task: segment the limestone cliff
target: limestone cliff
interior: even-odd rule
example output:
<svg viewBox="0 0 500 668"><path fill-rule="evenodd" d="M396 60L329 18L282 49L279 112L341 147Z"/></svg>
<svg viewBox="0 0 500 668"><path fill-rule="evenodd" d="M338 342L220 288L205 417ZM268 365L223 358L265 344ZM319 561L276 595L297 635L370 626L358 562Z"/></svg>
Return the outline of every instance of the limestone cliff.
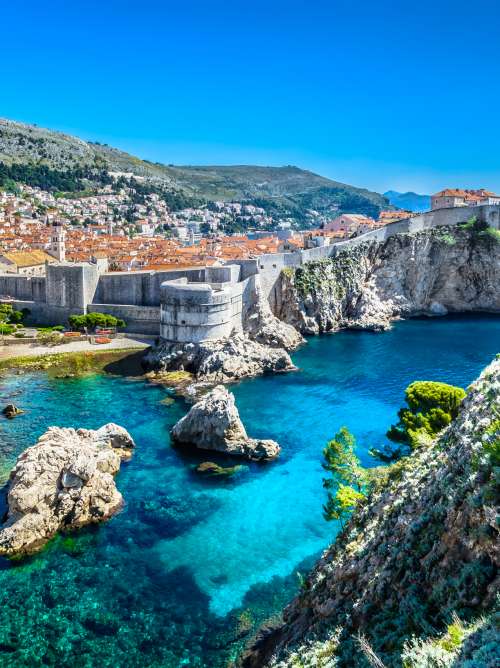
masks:
<svg viewBox="0 0 500 668"><path fill-rule="evenodd" d="M387 471L388 476L355 513L332 547L326 551L302 587L302 592L284 612L282 623L277 627L264 629L242 661L245 668L289 668L293 666L352 667L374 665L380 668L481 667L493 666L500 655L493 617L480 619L492 611L498 591L499 535L496 508L500 500L498 480L500 437L500 358L485 369L480 377L469 389L458 416L434 443L424 446ZM377 657L368 662L358 641L365 639ZM467 628L463 623L476 623Z"/></svg>
<svg viewBox="0 0 500 668"><path fill-rule="evenodd" d="M284 270L279 288L276 315L302 332L310 334L332 331L345 327L385 329L394 318L421 315L442 315L448 312L500 311L500 238L494 230L476 231L457 226L437 228L413 234L402 234L391 237L383 243L366 242L341 251L334 257L308 263L296 269Z"/></svg>

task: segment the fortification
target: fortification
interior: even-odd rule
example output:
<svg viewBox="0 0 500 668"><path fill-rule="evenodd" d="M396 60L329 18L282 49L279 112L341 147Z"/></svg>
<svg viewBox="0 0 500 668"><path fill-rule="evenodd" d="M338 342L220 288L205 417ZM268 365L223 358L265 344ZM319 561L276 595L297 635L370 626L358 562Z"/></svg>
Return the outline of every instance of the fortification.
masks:
<svg viewBox="0 0 500 668"><path fill-rule="evenodd" d="M289 253L269 254L250 260L233 261L229 264L216 267L203 267L179 271L145 271L125 273L107 273L106 264L101 262L72 264L58 263L47 265L45 276L24 276L0 273L0 301L8 300L18 309L30 309L32 324L47 325L65 323L70 315L97 311L111 314L125 320L128 331L159 336L172 342L198 342L227 336L243 328L247 312L259 292L274 308L276 301L276 289L281 271L287 267L297 267L309 261L333 256L344 248L368 241L383 241L396 234L416 232L435 227L464 223L473 216L496 229L500 229L500 205L440 209L399 221L352 239L331 245Z"/></svg>

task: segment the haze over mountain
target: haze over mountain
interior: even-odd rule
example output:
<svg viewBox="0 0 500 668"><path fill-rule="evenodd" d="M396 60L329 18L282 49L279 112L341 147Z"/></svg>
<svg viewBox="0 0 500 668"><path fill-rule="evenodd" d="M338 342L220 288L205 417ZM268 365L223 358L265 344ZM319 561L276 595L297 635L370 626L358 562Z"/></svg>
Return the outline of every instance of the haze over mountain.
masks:
<svg viewBox="0 0 500 668"><path fill-rule="evenodd" d="M378 193L335 181L295 166L270 167L246 165L226 166L181 166L167 165L142 159L110 146L86 141L70 135L0 118L0 163L3 177L54 190L78 190L110 181L108 172L123 172L147 179L149 183L160 185L179 196L171 199L180 202L179 207L210 201L243 201L261 206L268 211L291 217L298 221L306 221L310 209L331 216L344 212L361 213L376 217L380 210L390 208L388 200Z"/></svg>
<svg viewBox="0 0 500 668"><path fill-rule="evenodd" d="M419 194L412 192L401 193L393 190L389 190L383 194L389 201L395 207L409 211L417 212L421 212L430 210L431 204L431 199L430 195Z"/></svg>

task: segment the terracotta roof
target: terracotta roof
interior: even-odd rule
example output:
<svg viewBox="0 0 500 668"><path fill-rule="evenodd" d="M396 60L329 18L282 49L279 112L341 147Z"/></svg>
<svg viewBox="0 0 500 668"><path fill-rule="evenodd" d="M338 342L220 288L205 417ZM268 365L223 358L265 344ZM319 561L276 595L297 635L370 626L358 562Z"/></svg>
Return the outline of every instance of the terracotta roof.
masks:
<svg viewBox="0 0 500 668"><path fill-rule="evenodd" d="M43 265L46 262L55 262L55 259L44 251L40 250L32 250L28 251L15 251L2 253L2 256L18 267L27 267Z"/></svg>

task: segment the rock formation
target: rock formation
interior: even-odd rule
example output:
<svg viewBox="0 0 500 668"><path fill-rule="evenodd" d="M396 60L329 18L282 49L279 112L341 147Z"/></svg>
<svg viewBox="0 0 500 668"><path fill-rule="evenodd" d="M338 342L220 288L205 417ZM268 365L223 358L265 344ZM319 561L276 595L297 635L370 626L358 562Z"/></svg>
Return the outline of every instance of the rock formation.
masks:
<svg viewBox="0 0 500 668"><path fill-rule="evenodd" d="M239 416L235 403L234 395L230 393L222 386L216 386L199 401L191 407L189 411L174 427L172 431L172 438L175 444L189 444L204 450L212 450L257 461L270 460L278 456L281 447L273 440L262 440L249 438Z"/></svg>
<svg viewBox="0 0 500 668"><path fill-rule="evenodd" d="M183 370L191 372L197 381L207 382L212 384L233 381L240 378L273 372L293 370L295 368L288 353L283 348L271 348L252 340L244 334L236 334L230 338L198 343L189 343L185 344L164 342L149 355L148 362L160 371L167 370Z"/></svg>
<svg viewBox="0 0 500 668"><path fill-rule="evenodd" d="M424 446L386 471L388 475L357 510L333 546L325 552L303 585L301 593L284 612L283 622L280 626L263 630L242 661L244 668L290 668L295 665L344 667L378 665L367 661L356 639L361 633L387 668L406 666L488 666L496 663L474 661L474 647L481 647L481 639L473 640L479 624L487 637L489 622L480 618L492 611L498 591L499 535L495 506L500 501L497 474L500 438L500 358L485 369L479 379L469 389L458 416L434 443ZM466 622L477 621L462 652L461 643L467 635L459 630L448 654L448 662L402 660L416 652L445 652L438 636L445 634L455 614ZM458 652L472 661L460 663Z"/></svg>
<svg viewBox="0 0 500 668"><path fill-rule="evenodd" d="M3 410L2 411L3 415L8 419L12 419L18 415L23 414L21 413L25 412L18 407L13 404L7 404Z"/></svg>
<svg viewBox="0 0 500 668"><path fill-rule="evenodd" d="M126 430L111 423L96 430L51 427L43 434L35 445L25 450L19 457L11 473L7 491L8 513L6 522L0 530L0 555L15 556L36 552L60 530L67 530L106 520L119 510L122 505L122 496L117 490L113 476L118 472L122 460L130 457L135 443Z"/></svg>
<svg viewBox="0 0 500 668"><path fill-rule="evenodd" d="M312 334L348 327L374 329L387 329L393 319L421 315L443 315L449 312L500 311L500 242L497 231L489 230L480 232L455 226L437 228L413 234L399 234L382 243L366 242L341 250L335 257L310 262L296 269L285 270L282 275L276 312L277 316L303 333Z"/></svg>

